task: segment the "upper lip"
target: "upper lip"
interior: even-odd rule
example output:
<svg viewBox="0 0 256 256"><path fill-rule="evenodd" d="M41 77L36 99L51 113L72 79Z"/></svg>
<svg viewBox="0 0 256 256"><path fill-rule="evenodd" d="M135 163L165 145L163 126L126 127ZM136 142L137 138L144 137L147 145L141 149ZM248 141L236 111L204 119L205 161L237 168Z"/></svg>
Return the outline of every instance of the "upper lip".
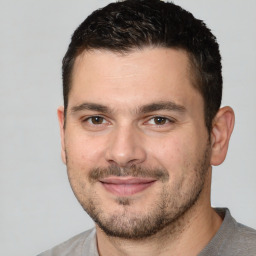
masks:
<svg viewBox="0 0 256 256"><path fill-rule="evenodd" d="M120 185L123 184L138 184L149 183L155 181L156 181L156 179L144 177L108 177L106 178L100 179L99 181L103 183L112 184Z"/></svg>

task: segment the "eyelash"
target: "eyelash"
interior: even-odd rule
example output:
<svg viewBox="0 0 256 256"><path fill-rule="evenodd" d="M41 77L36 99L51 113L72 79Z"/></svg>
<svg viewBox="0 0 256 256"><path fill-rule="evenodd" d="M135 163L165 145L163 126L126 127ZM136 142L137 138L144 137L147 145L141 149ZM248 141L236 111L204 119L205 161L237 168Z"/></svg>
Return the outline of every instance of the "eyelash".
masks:
<svg viewBox="0 0 256 256"><path fill-rule="evenodd" d="M162 119L164 120L164 124L158 124L154 123L153 125L157 125L159 127L167 125L171 123L175 123L175 120L170 118L168 118L164 116L156 115L158 116L154 116L150 118L147 122L148 123L150 122L148 121L154 120L158 118L158 119Z"/></svg>
<svg viewBox="0 0 256 256"><path fill-rule="evenodd" d="M106 123L107 123L106 118L103 117L99 115L94 115L96 116L91 116L84 119L83 122L87 122L91 124L89 125L96 125L97 126L102 125ZM93 124L92 118L93 119L94 118L99 118L103 120L103 123L97 124ZM90 121L91 119L91 123Z"/></svg>
<svg viewBox="0 0 256 256"><path fill-rule="evenodd" d="M145 123L149 124L150 125L156 125L158 127L165 126L171 123L175 123L175 120L170 118L168 118L164 116L157 115L157 116L150 117ZM108 123L108 122L105 117L98 115L94 115L96 116L90 116L84 119L83 122L86 122L93 126L100 126ZM162 124L156 124L158 123L151 124L149 123L151 120L156 121L157 117L159 119L161 119L165 122ZM96 124L94 124L92 120L94 118L98 118L102 120L102 123Z"/></svg>

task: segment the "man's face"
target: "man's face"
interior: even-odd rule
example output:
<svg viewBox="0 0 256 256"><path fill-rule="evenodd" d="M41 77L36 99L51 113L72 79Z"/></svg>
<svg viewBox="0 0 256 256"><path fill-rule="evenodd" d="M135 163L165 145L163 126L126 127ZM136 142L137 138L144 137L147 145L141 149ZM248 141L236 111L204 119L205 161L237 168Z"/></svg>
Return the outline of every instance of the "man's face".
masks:
<svg viewBox="0 0 256 256"><path fill-rule="evenodd" d="M152 235L176 220L192 206L204 192L205 178L209 176L210 166L210 150L208 133L204 122L203 99L199 92L192 86L188 57L184 51L164 48L146 48L142 50L135 50L125 55L117 54L109 51L99 50L85 52L78 57L75 62L66 120L66 125L62 135L63 149L63 158L67 165L69 179L73 190L78 200L86 211L105 232L110 235L127 238L142 238Z"/></svg>

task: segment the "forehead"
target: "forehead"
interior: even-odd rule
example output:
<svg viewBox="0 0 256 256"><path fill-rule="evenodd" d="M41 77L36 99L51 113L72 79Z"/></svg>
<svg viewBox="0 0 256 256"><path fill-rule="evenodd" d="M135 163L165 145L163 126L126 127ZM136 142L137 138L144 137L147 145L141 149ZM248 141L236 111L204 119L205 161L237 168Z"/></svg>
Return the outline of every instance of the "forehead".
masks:
<svg viewBox="0 0 256 256"><path fill-rule="evenodd" d="M188 55L185 51L181 50L165 48L146 48L138 50L134 50L124 54L103 50L97 50L85 51L76 58L73 69L71 90L69 100L72 103L73 98L75 102L91 99L104 102L108 100L113 102L117 101L135 103L136 99L141 101L168 100L174 100L178 103L183 103L184 99L189 98L198 93L192 85L192 81L190 69L190 63Z"/></svg>
<svg viewBox="0 0 256 256"><path fill-rule="evenodd" d="M119 72L124 67L127 72L131 71L133 72L136 70L132 70L132 66L137 68L140 67L135 71L138 73L144 71L148 69L154 69L163 73L167 71L169 72L173 70L180 72L180 71L187 75L190 70L190 63L189 54L185 50L181 49L177 49L162 47L145 47L141 49L135 48L129 51L125 52L118 52L102 49L98 49L86 50L79 54L76 58L74 63L73 72L73 78L75 78L79 71L85 71L89 68L103 75L107 75L118 70L112 68L116 63L120 68ZM178 69L174 69L177 64L180 68ZM105 69L99 69L100 66ZM108 72L104 74L104 71Z"/></svg>

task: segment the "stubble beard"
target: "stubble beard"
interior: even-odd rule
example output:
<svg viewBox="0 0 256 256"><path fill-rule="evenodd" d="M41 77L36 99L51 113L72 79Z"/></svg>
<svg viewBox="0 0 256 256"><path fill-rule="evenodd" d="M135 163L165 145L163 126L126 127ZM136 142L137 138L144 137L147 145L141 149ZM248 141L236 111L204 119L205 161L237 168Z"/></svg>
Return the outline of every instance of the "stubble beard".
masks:
<svg viewBox="0 0 256 256"><path fill-rule="evenodd" d="M144 212L140 213L132 212L133 199L125 197L117 197L115 201L123 210L109 214L104 211L101 204L101 199L96 193L88 199L84 194L83 199L72 184L73 179L69 176L71 186L78 200L84 209L107 236L133 240L141 240L152 236L168 227L172 228L167 230L169 234L174 233L179 233L183 226L181 222L182 217L198 200L203 189L206 175L210 165L209 162L210 149L208 145L203 155L191 169L192 175L188 190L182 191L182 184L173 184L171 188L168 184L169 175L166 169L144 169L140 167L134 166L130 168L120 168L116 166L112 166L108 168L96 168L91 170L89 174L89 179L90 183L96 182L99 178L103 178L111 175L122 176L149 177L157 177L158 181L163 182L163 188L156 198L160 199L150 207L150 212Z"/></svg>

